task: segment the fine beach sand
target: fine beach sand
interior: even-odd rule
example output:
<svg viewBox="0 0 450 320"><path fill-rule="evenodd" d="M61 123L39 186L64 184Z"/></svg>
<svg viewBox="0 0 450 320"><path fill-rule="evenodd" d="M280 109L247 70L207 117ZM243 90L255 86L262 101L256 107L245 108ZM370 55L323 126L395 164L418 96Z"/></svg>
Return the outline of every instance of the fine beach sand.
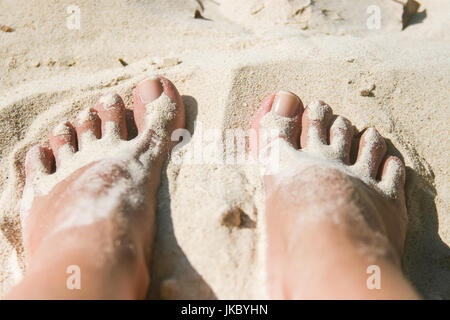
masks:
<svg viewBox="0 0 450 320"><path fill-rule="evenodd" d="M270 93L283 89L297 93L305 105L315 99L325 100L337 114L347 117L359 131L373 125L387 138L390 152L402 158L407 166L407 203L410 222L404 261L405 274L424 298L450 299L450 184L449 180L450 66L450 4L439 0L421 0L421 6L402 32L403 5L392 0L247 0L182 0L76 1L80 11L80 29L71 29L67 27L68 8L74 1L3 0L0 4L0 25L7 26L0 29L0 298L19 280L24 271L19 214L19 204L24 184L23 162L26 150L34 144L45 143L51 129L62 121L74 119L79 111L94 103L102 95L112 91L120 93L130 108L132 86L147 75L161 74L173 81L183 98L187 114L187 129L193 134L191 141L182 148L178 161L169 160L159 195L156 232L149 297L160 299L242 299L265 298L264 271L264 207L260 180L253 166L215 163L201 164L189 161L188 154L212 154L221 146L222 136L215 140L205 134L209 130L248 129L259 102ZM369 30L366 23L370 14L365 11L371 4L380 7L381 29Z"/></svg>

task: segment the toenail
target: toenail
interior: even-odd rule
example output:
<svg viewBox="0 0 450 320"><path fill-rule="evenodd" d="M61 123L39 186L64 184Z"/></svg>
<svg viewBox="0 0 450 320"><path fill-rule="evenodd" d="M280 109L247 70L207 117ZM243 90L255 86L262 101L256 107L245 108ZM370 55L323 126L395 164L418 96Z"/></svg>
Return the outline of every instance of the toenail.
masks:
<svg viewBox="0 0 450 320"><path fill-rule="evenodd" d="M70 134L71 133L70 128L66 122L65 122L58 124L53 130L52 132L53 136L66 135Z"/></svg>
<svg viewBox="0 0 450 320"><path fill-rule="evenodd" d="M375 128L371 127L369 127L364 134L364 138L366 142L371 143L376 143L380 142L382 138L381 136Z"/></svg>
<svg viewBox="0 0 450 320"><path fill-rule="evenodd" d="M277 114L281 116L292 118L298 114L300 107L300 99L294 94L290 92L284 91L279 91L276 95L274 101L272 105L272 110Z"/></svg>
<svg viewBox="0 0 450 320"><path fill-rule="evenodd" d="M328 113L330 108L327 104L320 100L317 100L310 103L307 108L308 109L307 114L309 120L314 121L323 121Z"/></svg>
<svg viewBox="0 0 450 320"><path fill-rule="evenodd" d="M350 129L350 125L349 124L343 117L339 116L338 116L334 122L333 124L333 128L336 129L345 130L345 131Z"/></svg>
<svg viewBox="0 0 450 320"><path fill-rule="evenodd" d="M119 100L119 95L114 93L109 93L105 95L104 95L99 99L99 103L103 105L105 109L109 110L108 109L116 104Z"/></svg>
<svg viewBox="0 0 450 320"><path fill-rule="evenodd" d="M147 104L155 100L160 97L163 92L163 87L161 82L160 79L156 78L147 78L139 83L137 86L137 89L142 103Z"/></svg>
<svg viewBox="0 0 450 320"><path fill-rule="evenodd" d="M82 124L89 121L94 121L95 119L94 112L90 109L92 108L87 108L82 111L82 113L81 111L77 117L77 122L80 124Z"/></svg>

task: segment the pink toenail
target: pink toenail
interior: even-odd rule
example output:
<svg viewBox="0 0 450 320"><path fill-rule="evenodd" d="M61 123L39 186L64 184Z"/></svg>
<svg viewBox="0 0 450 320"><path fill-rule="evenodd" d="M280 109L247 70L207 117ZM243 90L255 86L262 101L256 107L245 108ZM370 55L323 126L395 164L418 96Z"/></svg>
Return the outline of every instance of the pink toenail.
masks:
<svg viewBox="0 0 450 320"><path fill-rule="evenodd" d="M53 136L67 135L71 133L69 125L68 126L67 122L63 122L63 123L58 124L53 130L52 132Z"/></svg>
<svg viewBox="0 0 450 320"><path fill-rule="evenodd" d="M118 94L114 93L109 93L105 95L104 95L99 99L99 103L102 104L105 109L108 110L113 107L118 102L119 102L120 97Z"/></svg>
<svg viewBox="0 0 450 320"><path fill-rule="evenodd" d="M294 94L290 92L286 91L279 91L276 95L274 101L272 105L272 110L277 114L281 116L292 118L299 113L300 105L300 101L298 97Z"/></svg>
<svg viewBox="0 0 450 320"><path fill-rule="evenodd" d="M147 104L155 100L160 97L163 92L163 87L161 81L157 78L147 78L139 83L137 86L138 93L142 103Z"/></svg>

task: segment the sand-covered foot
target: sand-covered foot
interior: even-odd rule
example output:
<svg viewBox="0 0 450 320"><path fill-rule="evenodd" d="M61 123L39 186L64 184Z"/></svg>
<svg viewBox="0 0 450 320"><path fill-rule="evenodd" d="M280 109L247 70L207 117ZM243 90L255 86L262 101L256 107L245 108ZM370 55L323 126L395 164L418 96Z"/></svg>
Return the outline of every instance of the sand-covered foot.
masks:
<svg viewBox="0 0 450 320"><path fill-rule="evenodd" d="M348 281L355 281L338 273L346 263L361 280L361 290L366 290L367 267L380 259L388 261L396 266L400 265L407 224L407 218L404 193L405 169L400 159L386 155L386 142L374 128L367 128L360 138L356 163L350 163L350 153L354 133L351 123L341 116L333 116L332 109L323 101L314 101L305 108L300 99L292 93L283 91L265 98L255 117L252 126L256 134L251 141L252 152L260 161L265 182L268 239L268 277L271 297L278 298L307 297L339 297L325 290L322 296L307 286L319 287L338 280L343 293L348 292ZM363 263L348 263L354 255L358 255ZM306 285L302 288L298 288L298 282L295 278ZM348 295L361 293L357 290Z"/></svg>
<svg viewBox="0 0 450 320"><path fill-rule="evenodd" d="M79 259L95 262L98 266L125 261L136 265L134 276L144 292L148 284L147 265L150 257L153 234L157 190L159 186L162 165L173 144L169 139L173 130L184 127L184 107L180 96L173 84L163 77L144 79L135 87L133 112L138 135L130 140L127 135L126 112L124 103L118 94L109 94L102 97L95 107L88 108L81 112L73 123L65 122L53 129L50 135L50 148L35 146L26 155L26 183L21 206L21 219L23 226L23 238L26 260L33 272L48 267L49 262L73 249L83 252ZM81 266L85 261L78 261ZM71 263L77 265L77 261Z"/></svg>

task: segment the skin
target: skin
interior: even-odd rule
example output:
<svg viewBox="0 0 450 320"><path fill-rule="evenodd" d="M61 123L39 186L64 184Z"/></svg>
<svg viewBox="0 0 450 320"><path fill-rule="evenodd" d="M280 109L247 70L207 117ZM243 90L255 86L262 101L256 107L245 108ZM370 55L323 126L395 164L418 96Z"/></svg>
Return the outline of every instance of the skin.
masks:
<svg viewBox="0 0 450 320"><path fill-rule="evenodd" d="M279 299L343 298L418 298L402 275L400 264L406 228L406 209L403 191L404 171L397 199L388 199L356 178L332 168L324 167L319 177L314 177L314 183L304 183L309 179L308 172L301 172L303 180L290 180L289 184L281 187L274 176L265 176L268 235L268 277L270 297ZM106 189L129 179L129 169L114 159L101 159L76 170L66 179L55 186L46 196L36 196L24 222L24 248L28 268L24 279L8 294L7 299L144 299L150 282L149 267L154 229L154 218L156 203L156 193L160 183L161 168L171 144L167 144L152 161L147 178L138 185L116 197L125 204L131 192L141 192L146 200L131 209L123 205L115 206L107 217L91 224L66 229L62 232L56 232L59 223L64 220L64 208L77 206L82 198L100 198ZM27 183L33 179L39 162L50 175L61 164L57 151L66 144L82 149L81 136L88 130L98 139L105 133L105 121L115 122L121 139L127 140L124 105L119 102L115 108L106 108L100 102L95 109L95 117L88 122L68 124L71 133L49 136L51 149L40 148L40 153L28 152L26 164ZM329 123L313 123L303 116L303 105L294 116L295 126L290 135L284 138L295 152L308 145L308 127L315 126L325 142L333 142L333 135L329 136ZM163 92L177 105L176 116L169 125L166 132L168 136L175 129L184 127L184 107L176 88L167 79L160 77ZM264 100L254 119L252 127L258 134L251 141L252 153L258 157L257 137L261 129L260 120L271 109L275 94ZM336 224L333 219L302 220L298 217L314 216L314 201L331 204L335 209L333 213L342 223ZM366 266L375 264L381 267L383 280L381 290L368 290L366 286ZM134 116L140 137L144 134L145 103L141 99L139 84L134 95ZM99 162L103 169L101 176L102 184L96 189L80 187L79 183ZM68 275L66 271L69 265L78 265L82 272L81 290L69 290L66 286ZM375 168L371 168L371 174L378 173L383 177L383 169L389 161L401 161L392 157L383 162L385 145L373 150ZM284 187L296 190L299 196L295 199L285 193ZM369 199L370 205L354 201L354 193L361 195L360 199ZM307 193L306 187L317 196L308 200L300 195ZM347 152L352 133L345 132ZM147 139L146 149L152 148L151 139ZM375 234L382 235L382 241L376 241ZM339 197L347 200L337 205ZM361 251L361 247L369 248L366 253ZM383 253L371 255L371 250ZM288 243L295 245L287 250ZM363 135L361 145L365 144Z"/></svg>
<svg viewBox="0 0 450 320"><path fill-rule="evenodd" d="M25 255L28 266L26 276L8 295L7 299L141 299L145 298L150 279L149 270L154 229L154 218L157 192L160 182L162 166L168 152L173 145L164 141L161 150L151 162L147 176L141 183L133 188L130 194L141 192L145 200L131 210L119 204L106 218L84 226L65 229L60 232L55 232L66 214L62 209L79 205L79 199L98 198L117 183L125 181L131 183L127 166L112 157L99 160L75 171L66 179L56 185L47 195L35 197L30 211L26 216L23 230ZM26 167L27 183L33 178L39 161L51 175L54 164L58 171L61 161L58 150L66 144L74 148L81 147L81 136L87 131L92 132L96 138L100 138L106 131L105 122L113 122L118 130L121 140L127 140L127 133L125 108L120 97L113 108L106 106L99 102L94 109L94 118L84 123L68 124L71 133L60 135L49 135L51 149L40 148L41 157L32 152L27 153ZM184 106L178 91L169 80L159 76L162 91L147 90L156 97L163 91L176 105L176 114L166 129L165 134L168 138L173 130L184 127ZM144 95L139 83L134 93L134 117L139 136L148 135L137 156L147 149L153 148L151 141L152 131L144 133L145 102L140 99ZM70 290L66 288L67 266L78 265L81 271L81 290ZM77 184L77 182L100 178L102 182L98 187L85 187L86 183ZM99 165L103 168L101 176L86 176L95 165ZM128 194L124 192L115 196L120 201L127 201Z"/></svg>
<svg viewBox="0 0 450 320"><path fill-rule="evenodd" d="M398 196L394 199L386 196L357 177L352 177L340 170L325 163L336 161L323 154L318 156L326 162L316 168L318 173L314 174L312 168L302 169L290 175L298 178L278 180L276 174L264 176L266 195L266 205L268 244L268 268L269 294L271 298L280 299L418 299L417 295L402 274L401 266L407 223L407 216L404 191L405 172L403 163L396 157L386 157L386 143L380 136L379 141L369 150L371 160L367 173L371 178L379 180L385 178L386 168L390 160L398 163L400 179L396 187ZM306 153L310 140L311 127L315 129L324 145L333 144L339 132L344 138L342 163L350 167L349 156L353 135L353 129L350 125L347 130L332 128L332 110L328 107L323 120L311 120L308 116L308 108L304 110L303 103L299 101L298 112L292 116L294 127L290 135L280 137L289 143L289 155L281 148L280 158L287 158L293 168L297 161L303 161L295 154ZM255 116L252 127L256 134L250 141L252 152L257 158L261 147L258 141L262 128L260 119L271 110L276 94L272 94L263 101ZM370 265L378 265L381 272L381 289L369 289L366 284L367 278L371 275L366 272ZM366 132L360 139L358 156L356 162L364 161L362 155L366 141ZM322 208L332 208L317 218L317 203ZM295 190L294 198L287 190Z"/></svg>

